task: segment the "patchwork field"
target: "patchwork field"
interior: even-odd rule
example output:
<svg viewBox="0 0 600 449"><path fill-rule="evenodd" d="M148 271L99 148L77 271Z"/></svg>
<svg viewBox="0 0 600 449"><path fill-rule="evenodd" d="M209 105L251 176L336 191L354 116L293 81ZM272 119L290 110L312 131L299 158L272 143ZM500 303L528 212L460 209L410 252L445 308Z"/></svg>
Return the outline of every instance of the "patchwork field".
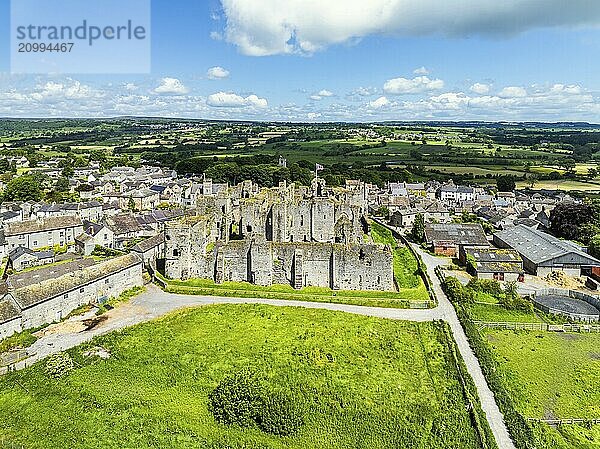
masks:
<svg viewBox="0 0 600 449"><path fill-rule="evenodd" d="M442 324L397 322L326 311L293 309L251 305L225 305L186 310L149 323L105 336L69 351L75 368L59 378L50 378L47 363L41 362L26 370L0 378L0 447L55 448L367 448L481 448L468 411L452 352ZM266 389L277 397L293 398L298 427L288 436L278 436L263 424L244 426L219 423L213 414L216 387L241 370L260 376ZM92 348L94 354L111 354L108 359L86 354Z"/></svg>

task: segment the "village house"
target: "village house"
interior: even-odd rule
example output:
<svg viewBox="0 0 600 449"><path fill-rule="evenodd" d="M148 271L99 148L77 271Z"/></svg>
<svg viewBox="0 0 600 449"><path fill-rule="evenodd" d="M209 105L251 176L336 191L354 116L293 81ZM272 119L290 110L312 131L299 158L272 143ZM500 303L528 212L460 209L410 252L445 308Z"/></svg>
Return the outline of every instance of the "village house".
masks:
<svg viewBox="0 0 600 449"><path fill-rule="evenodd" d="M165 238L163 233L157 235L144 240L138 243L131 248L131 252L137 254L143 261L145 267L154 265L158 259L164 259L165 243Z"/></svg>
<svg viewBox="0 0 600 449"><path fill-rule="evenodd" d="M20 271L26 268L49 264L54 262L54 251L51 250L47 251L34 251L28 248L21 247L17 247L10 252L8 262L9 267L16 271Z"/></svg>
<svg viewBox="0 0 600 449"><path fill-rule="evenodd" d="M28 220L20 222L8 223L5 225L4 234L6 245L8 251L12 250L18 247L23 247L35 250L46 248L50 248L56 245L63 246L73 245L75 242L75 237L83 232L83 224L81 218L74 216L62 216L60 217L53 217L37 220Z"/></svg>

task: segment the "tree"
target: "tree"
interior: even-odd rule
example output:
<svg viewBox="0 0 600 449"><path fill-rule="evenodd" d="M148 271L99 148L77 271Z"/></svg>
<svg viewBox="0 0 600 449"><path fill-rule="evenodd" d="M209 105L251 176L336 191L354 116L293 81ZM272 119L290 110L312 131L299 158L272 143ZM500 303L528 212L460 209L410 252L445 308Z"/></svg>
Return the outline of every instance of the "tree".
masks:
<svg viewBox="0 0 600 449"><path fill-rule="evenodd" d="M580 238L580 228L585 224L595 222L594 209L590 204L584 203L560 203L550 212L550 230L558 237L574 240Z"/></svg>
<svg viewBox="0 0 600 449"><path fill-rule="evenodd" d="M39 201L42 199L43 195L40 184L33 176L28 175L12 179L7 185L2 195L2 201Z"/></svg>
<svg viewBox="0 0 600 449"><path fill-rule="evenodd" d="M411 237L417 242L422 243L425 239L425 222L423 214L417 214L415 218L411 232Z"/></svg>
<svg viewBox="0 0 600 449"><path fill-rule="evenodd" d="M600 258L600 233L592 237L589 242L588 247L589 254L596 258Z"/></svg>
<svg viewBox="0 0 600 449"><path fill-rule="evenodd" d="M134 211L136 211L136 205L134 200L132 196L130 196L128 202L128 209L133 212Z"/></svg>
<svg viewBox="0 0 600 449"><path fill-rule="evenodd" d="M377 209L376 214L378 216L386 218L384 219L389 219L390 213L389 209L385 206L382 206Z"/></svg>
<svg viewBox="0 0 600 449"><path fill-rule="evenodd" d="M501 192L510 192L514 191L516 187L515 180L513 176L500 176L497 180L496 182L498 191Z"/></svg>

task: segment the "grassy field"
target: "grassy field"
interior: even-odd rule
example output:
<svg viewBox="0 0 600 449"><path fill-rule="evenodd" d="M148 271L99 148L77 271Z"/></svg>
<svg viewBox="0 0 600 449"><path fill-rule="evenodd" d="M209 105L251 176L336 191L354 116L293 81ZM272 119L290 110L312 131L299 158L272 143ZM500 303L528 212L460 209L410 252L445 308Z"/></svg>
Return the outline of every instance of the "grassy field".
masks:
<svg viewBox="0 0 600 449"><path fill-rule="evenodd" d="M501 376L518 410L525 416L533 418L579 418L600 419L600 334L565 334L542 332L520 332L485 329L484 335L493 351L498 362ZM600 448L600 424L586 428L575 426L562 426L555 447L582 448Z"/></svg>
<svg viewBox="0 0 600 449"><path fill-rule="evenodd" d="M152 322L107 335L69 351L75 362L75 369L58 380L46 377L43 361L25 370L0 378L0 447L55 448L329 448L465 448L481 448L468 411L443 324L396 322L327 311L276 308L256 305L221 305L185 310ZM217 423L208 408L209 394L221 380L245 367L260 374L272 390L293 396L301 409L304 423L293 436L281 437L266 433L255 427L245 428ZM87 350L100 346L111 352L108 360L83 355Z"/></svg>
<svg viewBox="0 0 600 449"><path fill-rule="evenodd" d="M534 313L531 314L517 310L508 310L498 305L476 303L468 306L468 310L473 320L491 322L507 322L530 323L539 323L544 321Z"/></svg>
<svg viewBox="0 0 600 449"><path fill-rule="evenodd" d="M405 288L395 292L333 290L321 287L307 287L297 291L289 285L276 285L265 287L242 282L224 282L218 285L211 280L201 279L194 279L183 281L162 279L167 285L165 290L172 293L206 295L210 296L247 297L292 300L337 303L378 307L401 308L410 308L413 300L420 306L426 307L429 296L424 283L416 288Z"/></svg>
<svg viewBox="0 0 600 449"><path fill-rule="evenodd" d="M485 330L484 334L497 355L503 371L505 372L508 386L526 416L536 418L600 418L600 334L572 334L541 332L516 332L500 330Z"/></svg>
<svg viewBox="0 0 600 449"><path fill-rule="evenodd" d="M418 263L408 247L400 245L393 236L390 230L375 222L371 222L371 237L375 243L391 244L394 254L394 274L398 288L418 288L422 286L423 282L418 272Z"/></svg>

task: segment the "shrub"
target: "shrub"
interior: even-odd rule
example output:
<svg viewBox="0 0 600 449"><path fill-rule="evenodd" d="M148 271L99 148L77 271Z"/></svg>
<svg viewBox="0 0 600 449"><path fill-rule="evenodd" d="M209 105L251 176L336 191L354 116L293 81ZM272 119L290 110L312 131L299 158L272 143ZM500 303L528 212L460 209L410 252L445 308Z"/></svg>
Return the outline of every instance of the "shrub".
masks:
<svg viewBox="0 0 600 449"><path fill-rule="evenodd" d="M303 425L304 421L301 408L298 402L280 391L276 393L272 393L263 399L263 403L258 415L258 424L261 430L267 433L275 435L284 436L292 435Z"/></svg>
<svg viewBox="0 0 600 449"><path fill-rule="evenodd" d="M209 409L218 422L229 425L238 425L245 428L257 426L264 432L275 435L286 436L295 433L304 423L302 408L298 401L281 392L270 391L267 387L266 383L250 370L246 368L222 380L219 384L209 395Z"/></svg>
<svg viewBox="0 0 600 449"><path fill-rule="evenodd" d="M467 287L475 291L480 292L486 293L493 296L497 298L503 294L503 290L499 282L495 280L483 279L471 279L467 285Z"/></svg>
<svg viewBox="0 0 600 449"><path fill-rule="evenodd" d="M256 375L246 368L236 373L223 379L219 384L209 395L209 409L217 421L224 424L236 424L242 427L252 427L256 422L258 418L262 400L262 386Z"/></svg>
<svg viewBox="0 0 600 449"><path fill-rule="evenodd" d="M64 352L62 352L53 355L48 358L46 362L45 371L46 375L52 378L57 379L61 378L69 373L74 370L74 365L73 360L69 354Z"/></svg>
<svg viewBox="0 0 600 449"><path fill-rule="evenodd" d="M475 300L475 296L473 290L469 288L464 287L457 278L453 277L447 277L443 283L442 287L446 293L451 299L463 304L469 303L473 303Z"/></svg>

